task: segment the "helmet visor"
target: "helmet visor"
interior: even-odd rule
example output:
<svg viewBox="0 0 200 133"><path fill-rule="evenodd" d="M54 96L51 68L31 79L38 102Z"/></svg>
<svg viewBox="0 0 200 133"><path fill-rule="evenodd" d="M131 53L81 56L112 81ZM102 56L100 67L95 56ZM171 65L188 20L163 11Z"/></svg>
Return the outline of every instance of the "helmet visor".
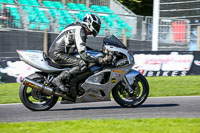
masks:
<svg viewBox="0 0 200 133"><path fill-rule="evenodd" d="M92 25L94 29L92 33L95 38L98 34L100 30L101 26L101 24L97 24L96 22L93 22Z"/></svg>

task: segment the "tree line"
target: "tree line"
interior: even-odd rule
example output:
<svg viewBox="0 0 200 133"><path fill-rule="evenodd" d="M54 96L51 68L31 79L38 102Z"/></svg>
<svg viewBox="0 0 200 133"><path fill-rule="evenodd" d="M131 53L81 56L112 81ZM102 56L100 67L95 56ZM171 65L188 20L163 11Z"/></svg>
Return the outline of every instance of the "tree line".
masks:
<svg viewBox="0 0 200 133"><path fill-rule="evenodd" d="M133 12L138 15L147 16L152 16L153 12L153 0L117 0Z"/></svg>

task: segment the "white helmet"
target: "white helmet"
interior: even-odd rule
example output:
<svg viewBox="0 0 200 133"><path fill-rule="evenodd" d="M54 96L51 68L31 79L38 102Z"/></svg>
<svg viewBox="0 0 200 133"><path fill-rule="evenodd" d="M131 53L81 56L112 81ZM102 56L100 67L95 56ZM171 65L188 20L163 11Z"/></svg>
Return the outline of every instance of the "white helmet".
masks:
<svg viewBox="0 0 200 133"><path fill-rule="evenodd" d="M100 30L101 26L101 22L99 17L93 14L88 14L88 13L83 17L82 22L82 24L85 24L88 29L93 35L95 38L97 36Z"/></svg>

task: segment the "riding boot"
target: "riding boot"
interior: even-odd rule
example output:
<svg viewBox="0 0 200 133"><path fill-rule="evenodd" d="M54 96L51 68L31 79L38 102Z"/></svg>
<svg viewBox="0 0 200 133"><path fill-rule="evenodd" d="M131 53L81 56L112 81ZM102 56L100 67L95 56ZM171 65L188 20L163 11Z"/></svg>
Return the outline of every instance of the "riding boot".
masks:
<svg viewBox="0 0 200 133"><path fill-rule="evenodd" d="M64 85L64 82L65 80L70 78L71 76L71 74L67 71L63 71L62 73L55 78L53 79L52 83L55 85L64 92L69 92L69 88Z"/></svg>
<svg viewBox="0 0 200 133"><path fill-rule="evenodd" d="M77 83L75 82L74 84L73 81L71 81L72 85L71 88L70 92L71 90L71 95L73 99L76 99L77 93L77 87L73 85ZM77 74L81 72L80 69L80 67L78 66L74 67L73 68L69 70L69 73L75 76Z"/></svg>
<svg viewBox="0 0 200 133"><path fill-rule="evenodd" d="M72 82L74 81L71 82L72 86L70 86L71 98L74 100L70 100L71 102L75 102L76 100L77 92L77 88L73 85L76 84ZM68 80L70 80L72 76L72 75L76 75L76 74L80 73L80 68L81 67L77 66L75 67L74 67L68 71L70 74L70 76L68 76ZM69 101L68 99L62 99L61 103L63 104L68 103L69 103Z"/></svg>

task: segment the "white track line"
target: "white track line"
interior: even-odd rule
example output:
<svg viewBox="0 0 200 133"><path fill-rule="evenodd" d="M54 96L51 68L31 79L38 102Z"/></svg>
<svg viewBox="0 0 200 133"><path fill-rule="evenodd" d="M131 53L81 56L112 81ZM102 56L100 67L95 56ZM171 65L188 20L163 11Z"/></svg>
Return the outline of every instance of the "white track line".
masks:
<svg viewBox="0 0 200 133"><path fill-rule="evenodd" d="M0 104L0 106L4 106L11 105L21 105L23 103L11 103L9 104Z"/></svg>
<svg viewBox="0 0 200 133"><path fill-rule="evenodd" d="M156 98L200 98L200 96L168 96L164 97L147 97L149 98L153 98L151 99Z"/></svg>

